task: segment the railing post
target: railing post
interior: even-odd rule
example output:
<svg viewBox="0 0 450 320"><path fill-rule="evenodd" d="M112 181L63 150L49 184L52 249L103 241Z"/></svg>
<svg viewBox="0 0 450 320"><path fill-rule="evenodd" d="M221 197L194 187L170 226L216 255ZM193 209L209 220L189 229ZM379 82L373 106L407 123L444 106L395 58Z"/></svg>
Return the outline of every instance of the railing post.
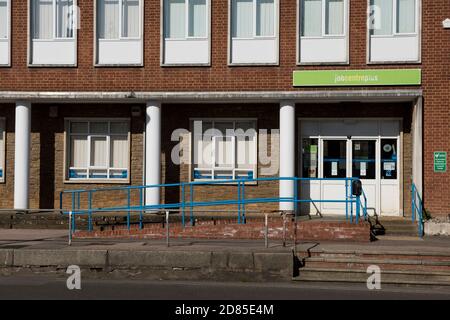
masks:
<svg viewBox="0 0 450 320"><path fill-rule="evenodd" d="M69 219L68 224L69 230L68 245L71 246L72 242L72 211L69 211L69 216L68 214Z"/></svg>
<svg viewBox="0 0 450 320"><path fill-rule="evenodd" d="M283 216L283 247L286 247L286 213L284 213Z"/></svg>
<svg viewBox="0 0 450 320"><path fill-rule="evenodd" d="M360 212L361 206L361 202L360 197L358 194L356 197L356 210L355 223L358 224L359 222Z"/></svg>
<svg viewBox="0 0 450 320"><path fill-rule="evenodd" d="M166 211L166 218L165 216L166 220L166 244L168 248L170 245L170 237L169 220L169 211Z"/></svg>
<svg viewBox="0 0 450 320"><path fill-rule="evenodd" d="M144 190L142 186L139 190L140 192L139 198L140 196L139 202L140 206L140 210L139 227L141 231L143 228L143 192Z"/></svg>
<svg viewBox="0 0 450 320"><path fill-rule="evenodd" d="M241 224L241 182L239 181L237 182L238 200L238 224Z"/></svg>
<svg viewBox="0 0 450 320"><path fill-rule="evenodd" d="M185 185L186 184L182 183L181 188L182 188L181 193L181 197L182 197L181 201L182 209L182 226L185 227Z"/></svg>
<svg viewBox="0 0 450 320"><path fill-rule="evenodd" d="M127 223L127 229L130 230L130 222L131 214L130 210L131 200L130 190L128 187L127 192Z"/></svg>
<svg viewBox="0 0 450 320"><path fill-rule="evenodd" d="M294 178L293 177L294 187L294 216L297 217L298 207L298 179Z"/></svg>
<svg viewBox="0 0 450 320"><path fill-rule="evenodd" d="M242 201L242 219L244 224L246 224L246 211L245 194L245 182L243 182L242 185L242 195L241 193Z"/></svg>
<svg viewBox="0 0 450 320"><path fill-rule="evenodd" d="M73 192L72 195L72 213L75 212L76 204L75 192ZM73 230L75 230L76 225L75 224L75 219L74 217L72 221L71 219L72 229Z"/></svg>
<svg viewBox="0 0 450 320"><path fill-rule="evenodd" d="M92 231L93 227L92 229L92 191L89 191L88 196L88 230L91 231Z"/></svg>
<svg viewBox="0 0 450 320"><path fill-rule="evenodd" d="M268 246L268 232L269 234L268 225L268 215L266 212L265 217L265 229L264 233L265 237L265 248L268 248L269 244Z"/></svg>
<svg viewBox="0 0 450 320"><path fill-rule="evenodd" d="M346 213L345 212L346 216L346 221L348 221L348 212L349 210L348 209L350 196L349 198L348 182L348 181L346 178L345 183L345 193L346 193L345 197Z"/></svg>
<svg viewBox="0 0 450 320"><path fill-rule="evenodd" d="M194 186L192 183L190 186L190 218L191 226L194 226L194 221L193 208L194 190Z"/></svg>

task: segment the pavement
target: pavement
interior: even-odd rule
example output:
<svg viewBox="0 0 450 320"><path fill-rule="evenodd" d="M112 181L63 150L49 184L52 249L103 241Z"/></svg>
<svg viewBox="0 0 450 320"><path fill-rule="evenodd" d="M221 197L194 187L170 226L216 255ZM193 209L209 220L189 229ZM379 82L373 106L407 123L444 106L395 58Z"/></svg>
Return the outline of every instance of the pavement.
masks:
<svg viewBox="0 0 450 320"><path fill-rule="evenodd" d="M197 239L170 239L170 247L167 246L166 240L100 239L74 239L71 246L68 245L68 236L66 230L1 229L0 230L0 249L23 249L74 250L78 249L87 250L113 250L168 251L226 251L241 252L245 251L258 252L292 252L293 243L287 243L284 248L280 240L269 240L269 247L265 248L264 240L227 240ZM369 243L365 242L326 242L302 241L297 243L296 249L300 251L311 250L334 251L359 251L404 253L408 252L420 254L426 252L450 255L450 237L442 237L408 238L387 238Z"/></svg>

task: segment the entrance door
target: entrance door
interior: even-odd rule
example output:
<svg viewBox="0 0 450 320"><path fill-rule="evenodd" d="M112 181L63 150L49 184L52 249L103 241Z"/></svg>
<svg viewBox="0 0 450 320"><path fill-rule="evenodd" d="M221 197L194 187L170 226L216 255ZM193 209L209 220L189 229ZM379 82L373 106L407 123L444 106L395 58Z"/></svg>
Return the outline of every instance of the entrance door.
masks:
<svg viewBox="0 0 450 320"><path fill-rule="evenodd" d="M322 142L322 178L331 179L322 181L321 195L321 199L326 201L329 200L345 200L346 196L345 181L341 180L333 180L339 178L345 178L349 176L348 163L348 139L324 139ZM345 203L341 202L322 202L322 213L340 214L345 213Z"/></svg>
<svg viewBox="0 0 450 320"><path fill-rule="evenodd" d="M378 146L377 139L351 139L351 177L360 179L362 183L364 192L365 192L368 202L368 209L369 215L379 211L378 208L377 189L379 178L378 180L377 152Z"/></svg>

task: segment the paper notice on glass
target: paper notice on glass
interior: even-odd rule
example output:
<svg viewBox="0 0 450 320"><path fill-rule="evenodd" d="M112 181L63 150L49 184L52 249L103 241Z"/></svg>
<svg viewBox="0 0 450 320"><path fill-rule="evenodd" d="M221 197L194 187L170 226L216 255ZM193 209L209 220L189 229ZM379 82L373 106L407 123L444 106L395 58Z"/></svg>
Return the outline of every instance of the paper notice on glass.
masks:
<svg viewBox="0 0 450 320"><path fill-rule="evenodd" d="M338 162L332 162L331 175L333 176L337 176L338 174Z"/></svg>
<svg viewBox="0 0 450 320"><path fill-rule="evenodd" d="M360 176L366 176L366 170L367 166L366 162L361 162L360 165Z"/></svg>
<svg viewBox="0 0 450 320"><path fill-rule="evenodd" d="M394 162L384 162L383 167L384 170L387 171L392 171L396 170L395 167L396 167L396 163Z"/></svg>

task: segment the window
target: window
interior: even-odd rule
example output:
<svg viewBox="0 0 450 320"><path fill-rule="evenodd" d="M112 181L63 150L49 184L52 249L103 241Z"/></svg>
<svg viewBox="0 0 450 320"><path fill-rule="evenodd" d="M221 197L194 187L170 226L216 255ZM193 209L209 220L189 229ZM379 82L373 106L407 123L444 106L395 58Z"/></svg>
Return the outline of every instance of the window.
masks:
<svg viewBox="0 0 450 320"><path fill-rule="evenodd" d="M140 38L140 26L141 24L140 19L141 15L140 12L140 0L98 0L97 14L98 24L98 35L99 39L115 39Z"/></svg>
<svg viewBox="0 0 450 320"><path fill-rule="evenodd" d="M67 122L68 138L68 180L129 180L129 120L113 120L109 121L93 119L91 120L80 120L70 120Z"/></svg>
<svg viewBox="0 0 450 320"><path fill-rule="evenodd" d="M196 38L203 38L207 37L208 23L208 17L207 12L208 5L207 0L164 0L164 10L165 14L164 21L165 39L183 39L191 37Z"/></svg>
<svg viewBox="0 0 450 320"><path fill-rule="evenodd" d="M143 18L143 0L96 0L96 30L97 36L95 65L142 65L143 61L143 44L142 40L143 26L142 22Z"/></svg>
<svg viewBox="0 0 450 320"><path fill-rule="evenodd" d="M380 62L384 63L401 62L420 62L420 38L419 33L420 9L420 4L419 0L370 0L369 21L370 49L369 62Z"/></svg>
<svg viewBox="0 0 450 320"><path fill-rule="evenodd" d="M299 46L300 52L299 57L300 63L348 63L348 18L348 0L299 0L299 15L300 19L299 24L299 33L300 37L299 42ZM326 50L323 48L333 48L333 50Z"/></svg>
<svg viewBox="0 0 450 320"><path fill-rule="evenodd" d="M256 179L257 157L257 144L256 121L244 119L240 120L221 120L223 119L211 120L197 120L193 121L193 176L194 180L221 180L252 179Z"/></svg>
<svg viewBox="0 0 450 320"><path fill-rule="evenodd" d="M69 39L74 37L74 0L34 0L32 3L32 33L33 39Z"/></svg>
<svg viewBox="0 0 450 320"><path fill-rule="evenodd" d="M209 64L210 59L209 24L210 0L164 0L163 15L164 36L162 40L164 53L162 57L162 64L169 65L178 65L182 64L193 65L202 65Z"/></svg>
<svg viewBox="0 0 450 320"><path fill-rule="evenodd" d="M276 22L275 7L275 0L232 0L232 37L235 38L275 37L275 26Z"/></svg>
<svg viewBox="0 0 450 320"><path fill-rule="evenodd" d="M9 38L9 18L8 1L4 0L0 0L0 40Z"/></svg>
<svg viewBox="0 0 450 320"><path fill-rule="evenodd" d="M278 4L279 0L230 0L231 7L230 10L230 27L231 31L230 38L230 45L231 49L230 60L231 64L278 64Z"/></svg>
<svg viewBox="0 0 450 320"><path fill-rule="evenodd" d="M77 0L30 0L30 20L30 59L29 63L32 65L67 65L72 66L76 65L76 42Z"/></svg>
<svg viewBox="0 0 450 320"><path fill-rule="evenodd" d="M344 35L345 31L345 0L301 0L302 5L301 10L301 36L306 37L316 37L340 35Z"/></svg>
<svg viewBox="0 0 450 320"><path fill-rule="evenodd" d="M417 32L416 29L417 13L416 0L371 0L371 6L375 9L372 34L377 35L409 34L413 34Z"/></svg>
<svg viewBox="0 0 450 320"><path fill-rule="evenodd" d="M5 129L5 119L0 119L0 182L4 182L5 180L5 140L6 136Z"/></svg>
<svg viewBox="0 0 450 320"><path fill-rule="evenodd" d="M10 35L9 36L10 30L10 13L9 0L0 0L0 66L8 66L10 63L10 43L9 39Z"/></svg>

